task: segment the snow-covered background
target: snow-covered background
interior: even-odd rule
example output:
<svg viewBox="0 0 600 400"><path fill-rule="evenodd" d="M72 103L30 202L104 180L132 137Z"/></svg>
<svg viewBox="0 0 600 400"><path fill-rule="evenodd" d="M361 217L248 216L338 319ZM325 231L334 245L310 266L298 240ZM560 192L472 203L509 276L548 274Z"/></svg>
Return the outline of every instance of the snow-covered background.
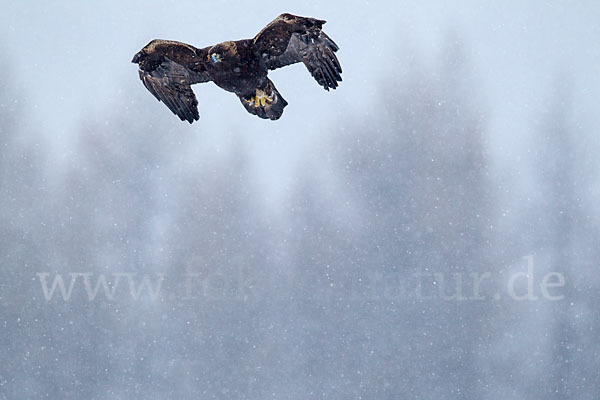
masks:
<svg viewBox="0 0 600 400"><path fill-rule="evenodd" d="M27 1L3 3L0 24L0 399L597 399L600 388L600 222L598 200L600 193L600 101L600 6L595 1L380 1L313 2L139 1L126 2ZM338 43L344 81L337 91L323 92L301 64L272 72L270 77L289 104L279 122L264 121L247 113L235 96L208 84L194 86L202 119L192 125L181 122L140 84L131 56L153 38L180 40L201 47L226 40L248 38L283 11L326 19L325 31Z"/></svg>

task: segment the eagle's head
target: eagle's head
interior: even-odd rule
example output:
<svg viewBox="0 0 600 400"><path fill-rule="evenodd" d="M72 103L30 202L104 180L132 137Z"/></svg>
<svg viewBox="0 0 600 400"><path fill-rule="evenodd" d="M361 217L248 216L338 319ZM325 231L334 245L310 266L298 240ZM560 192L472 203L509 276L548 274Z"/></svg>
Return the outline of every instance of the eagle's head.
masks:
<svg viewBox="0 0 600 400"><path fill-rule="evenodd" d="M236 59L237 55L237 46L233 41L228 41L216 45L209 49L208 54L208 59L214 66L224 61L231 61Z"/></svg>

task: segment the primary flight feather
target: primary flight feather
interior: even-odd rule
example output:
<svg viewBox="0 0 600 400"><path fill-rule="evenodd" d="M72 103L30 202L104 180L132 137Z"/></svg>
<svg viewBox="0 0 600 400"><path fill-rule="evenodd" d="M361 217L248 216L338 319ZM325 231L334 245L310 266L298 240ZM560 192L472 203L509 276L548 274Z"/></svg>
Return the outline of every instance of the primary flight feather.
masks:
<svg viewBox="0 0 600 400"><path fill-rule="evenodd" d="M261 118L275 120L280 118L287 103L268 78L268 71L302 61L316 81L326 90L335 89L341 81L342 69L335 53L340 48L321 30L326 21L283 13L270 23L252 39L225 42L201 49L181 42L154 39L134 56L132 62L139 64L139 76L145 87L183 121L192 122L199 119L198 102L191 88L193 84L212 81L220 87L237 95L248 112Z"/></svg>

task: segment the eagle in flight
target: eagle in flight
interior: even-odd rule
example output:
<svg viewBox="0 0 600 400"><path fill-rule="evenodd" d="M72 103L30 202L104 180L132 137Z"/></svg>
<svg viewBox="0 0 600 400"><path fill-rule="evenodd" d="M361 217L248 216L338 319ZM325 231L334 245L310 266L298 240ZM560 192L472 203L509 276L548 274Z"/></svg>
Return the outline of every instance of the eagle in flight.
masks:
<svg viewBox="0 0 600 400"><path fill-rule="evenodd" d="M275 120L280 118L287 103L267 76L269 71L302 61L316 81L326 90L335 89L341 81L342 69L335 53L340 48L321 30L326 21L284 13L271 22L252 39L225 42L201 49L181 42L162 40L153 40L134 56L132 62L139 64L139 76L145 87L183 121L192 122L199 119L198 103L190 85L212 81L224 90L235 93L248 112L261 118Z"/></svg>

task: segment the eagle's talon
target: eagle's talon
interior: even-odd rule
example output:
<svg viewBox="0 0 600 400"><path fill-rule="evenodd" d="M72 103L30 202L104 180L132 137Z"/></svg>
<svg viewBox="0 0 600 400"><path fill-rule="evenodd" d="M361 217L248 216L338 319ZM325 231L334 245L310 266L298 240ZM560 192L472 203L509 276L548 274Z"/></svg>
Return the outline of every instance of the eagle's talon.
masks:
<svg viewBox="0 0 600 400"><path fill-rule="evenodd" d="M256 89L255 96L253 96L249 99L244 99L246 102L254 107L264 107L271 104L275 101L275 94L271 95L267 95L264 91L260 89Z"/></svg>

